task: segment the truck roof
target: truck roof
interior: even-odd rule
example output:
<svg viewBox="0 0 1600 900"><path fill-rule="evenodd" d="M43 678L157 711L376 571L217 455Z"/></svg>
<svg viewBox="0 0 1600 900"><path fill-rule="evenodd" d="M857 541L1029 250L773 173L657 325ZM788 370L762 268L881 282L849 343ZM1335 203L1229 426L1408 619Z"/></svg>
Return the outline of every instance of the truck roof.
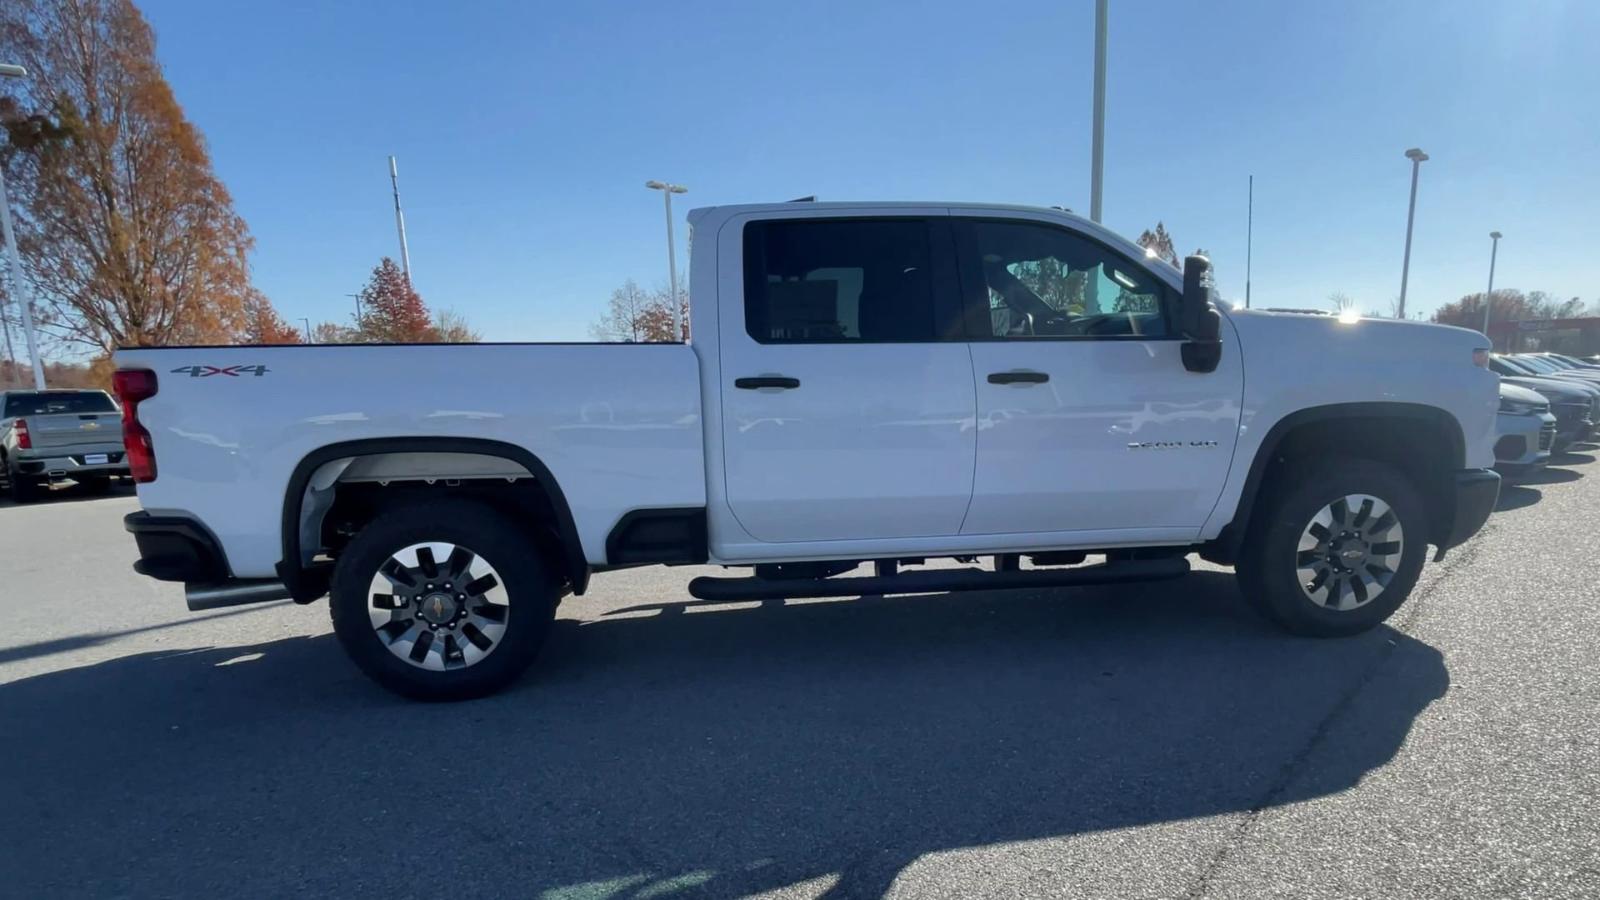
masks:
<svg viewBox="0 0 1600 900"><path fill-rule="evenodd" d="M850 213L865 210L900 209L926 212L933 210L968 213L997 212L1015 212L1043 218L1054 218L1117 248L1130 255L1145 257L1149 262L1160 259L1136 243L1102 225L1063 208L1021 204L935 201L829 201L795 200L793 201L701 207L689 210L687 218L692 227L709 218L724 219L747 213L775 213L803 215L832 212ZM1177 270L1168 263L1168 269Z"/></svg>

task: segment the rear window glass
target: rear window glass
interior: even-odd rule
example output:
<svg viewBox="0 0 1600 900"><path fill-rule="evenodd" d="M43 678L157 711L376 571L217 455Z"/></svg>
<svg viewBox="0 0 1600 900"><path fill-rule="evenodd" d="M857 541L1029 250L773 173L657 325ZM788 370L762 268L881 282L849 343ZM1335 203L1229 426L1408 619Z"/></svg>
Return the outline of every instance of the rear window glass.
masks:
<svg viewBox="0 0 1600 900"><path fill-rule="evenodd" d="M34 415L106 413L117 410L107 393L96 391L73 392L13 393L7 395L4 413L6 418Z"/></svg>

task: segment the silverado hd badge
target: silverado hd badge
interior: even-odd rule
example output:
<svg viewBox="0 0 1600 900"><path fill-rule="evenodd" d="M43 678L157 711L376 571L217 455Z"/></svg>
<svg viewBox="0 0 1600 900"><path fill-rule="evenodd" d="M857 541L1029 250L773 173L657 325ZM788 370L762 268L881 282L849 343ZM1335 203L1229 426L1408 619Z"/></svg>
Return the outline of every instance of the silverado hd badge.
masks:
<svg viewBox="0 0 1600 900"><path fill-rule="evenodd" d="M1126 447L1131 450L1156 450L1194 448L1214 448L1218 446L1218 442L1214 440L1193 440L1188 442L1180 441L1161 441L1129 442Z"/></svg>

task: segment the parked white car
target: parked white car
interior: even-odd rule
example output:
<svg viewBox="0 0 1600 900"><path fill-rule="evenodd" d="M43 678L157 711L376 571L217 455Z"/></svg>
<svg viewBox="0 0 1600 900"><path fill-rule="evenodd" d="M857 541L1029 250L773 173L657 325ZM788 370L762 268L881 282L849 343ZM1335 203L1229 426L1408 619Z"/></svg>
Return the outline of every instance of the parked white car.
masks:
<svg viewBox="0 0 1600 900"><path fill-rule="evenodd" d="M1503 382L1500 386L1500 403L1497 418L1496 463L1494 467L1507 477L1521 477L1549 463L1558 430L1558 418L1552 414L1549 402L1534 390Z"/></svg>
<svg viewBox="0 0 1600 900"><path fill-rule="evenodd" d="M1497 377L1486 370L1488 341L1475 331L1416 323L1238 311L1214 303L1204 258L1190 257L1183 274L1106 229L1060 210L986 205L792 202L693 211L691 343L686 345L500 345L127 348L116 354L118 391L130 410L126 442L144 510L129 517L147 575L186 582L195 608L288 595L306 603L328 593L338 639L363 670L390 688L419 697L482 695L516 678L537 652L563 591L584 592L592 573L630 565L707 563L754 568L753 577L697 577L689 592L716 600L1079 585L1181 576L1190 552L1237 567L1248 602L1292 633L1329 636L1368 630L1396 611L1416 581L1430 543L1441 553L1479 530L1496 501ZM990 568L904 570L927 558L993 556ZM867 560L878 575L837 577Z"/></svg>

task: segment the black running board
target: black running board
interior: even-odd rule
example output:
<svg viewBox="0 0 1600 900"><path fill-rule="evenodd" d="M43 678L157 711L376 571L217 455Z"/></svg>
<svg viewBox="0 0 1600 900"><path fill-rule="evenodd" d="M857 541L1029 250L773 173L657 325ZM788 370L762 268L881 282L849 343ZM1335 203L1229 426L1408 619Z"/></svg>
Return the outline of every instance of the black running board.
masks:
<svg viewBox="0 0 1600 900"><path fill-rule="evenodd" d="M972 568L921 570L886 576L838 577L819 579L785 579L698 577L689 582L688 592L698 599L720 601L831 597L1101 585L1178 578L1191 571L1187 558L1124 560L1073 568L992 571Z"/></svg>

